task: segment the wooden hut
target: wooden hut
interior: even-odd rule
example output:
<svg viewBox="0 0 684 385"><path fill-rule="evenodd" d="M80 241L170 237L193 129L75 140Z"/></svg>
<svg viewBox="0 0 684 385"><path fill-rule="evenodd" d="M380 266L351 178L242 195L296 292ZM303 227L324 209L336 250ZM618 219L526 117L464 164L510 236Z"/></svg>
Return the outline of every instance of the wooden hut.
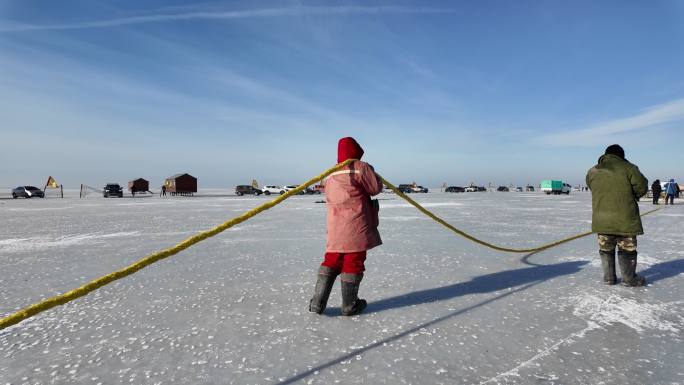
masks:
<svg viewBox="0 0 684 385"><path fill-rule="evenodd" d="M194 177L186 173L181 174L177 174L169 177L165 179L164 185L166 188L166 192L172 195L192 195L197 192L197 178Z"/></svg>
<svg viewBox="0 0 684 385"><path fill-rule="evenodd" d="M139 179L132 180L128 182L128 188L132 195L136 195L134 193L145 192L149 191L149 181L146 180L142 178L137 178Z"/></svg>

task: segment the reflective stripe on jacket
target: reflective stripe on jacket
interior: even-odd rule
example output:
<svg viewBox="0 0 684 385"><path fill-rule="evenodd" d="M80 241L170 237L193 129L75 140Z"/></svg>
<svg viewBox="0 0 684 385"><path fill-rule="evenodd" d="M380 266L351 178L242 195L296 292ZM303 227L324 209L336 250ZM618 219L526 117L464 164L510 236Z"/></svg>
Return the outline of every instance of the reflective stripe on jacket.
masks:
<svg viewBox="0 0 684 385"><path fill-rule="evenodd" d="M325 181L325 191L327 207L327 233L326 252L357 252L367 250L382 244L378 228L378 210L374 208L370 197L381 192L383 188L382 182L370 165L362 161L356 160L344 169L333 174Z"/></svg>

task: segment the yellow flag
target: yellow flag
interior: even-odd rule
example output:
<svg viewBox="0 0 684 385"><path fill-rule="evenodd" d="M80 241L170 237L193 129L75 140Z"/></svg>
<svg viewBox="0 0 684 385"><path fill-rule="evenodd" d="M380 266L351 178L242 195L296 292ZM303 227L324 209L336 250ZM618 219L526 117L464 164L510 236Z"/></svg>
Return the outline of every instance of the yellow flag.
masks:
<svg viewBox="0 0 684 385"><path fill-rule="evenodd" d="M55 179L51 176L50 175L47 181L46 186L52 188L57 188L59 187L58 184Z"/></svg>

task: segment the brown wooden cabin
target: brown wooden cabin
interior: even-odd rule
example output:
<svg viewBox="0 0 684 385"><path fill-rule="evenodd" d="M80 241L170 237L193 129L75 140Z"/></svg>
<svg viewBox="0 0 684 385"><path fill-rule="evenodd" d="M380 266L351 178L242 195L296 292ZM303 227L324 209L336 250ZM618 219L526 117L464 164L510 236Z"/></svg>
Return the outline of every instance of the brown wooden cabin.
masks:
<svg viewBox="0 0 684 385"><path fill-rule="evenodd" d="M146 180L142 178L139 178L128 182L128 187L129 191L133 194L140 192L145 192L149 191L149 181Z"/></svg>
<svg viewBox="0 0 684 385"><path fill-rule="evenodd" d="M197 192L197 178L194 177L186 173L181 174L177 174L169 177L164 181L164 185L166 188L166 192L172 195L192 195Z"/></svg>

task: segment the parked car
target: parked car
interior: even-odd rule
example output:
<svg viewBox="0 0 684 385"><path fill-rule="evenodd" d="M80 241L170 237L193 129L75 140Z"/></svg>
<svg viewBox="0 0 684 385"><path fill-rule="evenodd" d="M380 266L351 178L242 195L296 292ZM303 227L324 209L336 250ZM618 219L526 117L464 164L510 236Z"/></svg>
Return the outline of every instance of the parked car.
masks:
<svg viewBox="0 0 684 385"><path fill-rule="evenodd" d="M515 191L518 192L523 192L523 188L521 187L516 187Z"/></svg>
<svg viewBox="0 0 684 385"><path fill-rule="evenodd" d="M483 186L479 186L471 185L465 188L465 192L480 192L487 191L487 189Z"/></svg>
<svg viewBox="0 0 684 385"><path fill-rule="evenodd" d="M316 193L320 194L324 193L325 187L324 189L324 185L319 184L315 184L317 185L314 185L313 189Z"/></svg>
<svg viewBox="0 0 684 385"><path fill-rule="evenodd" d="M32 186L20 186L12 189L12 197L16 199L16 198L21 197L28 198L37 197L44 198L44 192L36 187Z"/></svg>
<svg viewBox="0 0 684 385"><path fill-rule="evenodd" d="M527 185L526 187L526 191L529 192L534 192L535 190L534 186L530 185Z"/></svg>
<svg viewBox="0 0 684 385"><path fill-rule="evenodd" d="M462 193L466 191L467 190L463 187L454 186L450 186L445 189L445 192L456 193Z"/></svg>
<svg viewBox="0 0 684 385"><path fill-rule="evenodd" d="M497 189L497 191L502 192L509 192L509 188L505 186L499 186Z"/></svg>
<svg viewBox="0 0 684 385"><path fill-rule="evenodd" d="M239 196L246 195L244 194L253 195L260 195L263 193L262 190L257 189L250 185L237 185L235 189L235 194Z"/></svg>
<svg viewBox="0 0 684 385"><path fill-rule="evenodd" d="M416 187L412 187L412 191L418 193L428 193L428 189L422 186L414 186Z"/></svg>
<svg viewBox="0 0 684 385"><path fill-rule="evenodd" d="M413 192L412 185L408 184L400 184L397 188L400 192L405 193L411 193Z"/></svg>
<svg viewBox="0 0 684 385"><path fill-rule="evenodd" d="M283 187L284 191L283 193L284 193L291 190L295 189L299 187L299 185L287 185ZM299 193L300 195L305 194L305 192L303 191Z"/></svg>
<svg viewBox="0 0 684 385"><path fill-rule="evenodd" d="M287 186L283 186L283 191L280 193L283 194L291 190L293 190L301 186L297 185L285 185ZM311 194L315 194L316 192L312 189L308 187L298 193L298 195Z"/></svg>
<svg viewBox="0 0 684 385"><path fill-rule="evenodd" d="M314 188L308 187L306 187L304 191L304 194L310 195L321 194L321 191Z"/></svg>
<svg viewBox="0 0 684 385"><path fill-rule="evenodd" d="M273 193L276 194L284 194L285 192L284 188L279 186L271 185L267 185L263 187L261 191L266 195L269 195Z"/></svg>
<svg viewBox="0 0 684 385"><path fill-rule="evenodd" d="M122 198L123 196L123 190L121 186L119 184L115 183L108 183L103 189L103 196L104 198L113 197L118 197Z"/></svg>

